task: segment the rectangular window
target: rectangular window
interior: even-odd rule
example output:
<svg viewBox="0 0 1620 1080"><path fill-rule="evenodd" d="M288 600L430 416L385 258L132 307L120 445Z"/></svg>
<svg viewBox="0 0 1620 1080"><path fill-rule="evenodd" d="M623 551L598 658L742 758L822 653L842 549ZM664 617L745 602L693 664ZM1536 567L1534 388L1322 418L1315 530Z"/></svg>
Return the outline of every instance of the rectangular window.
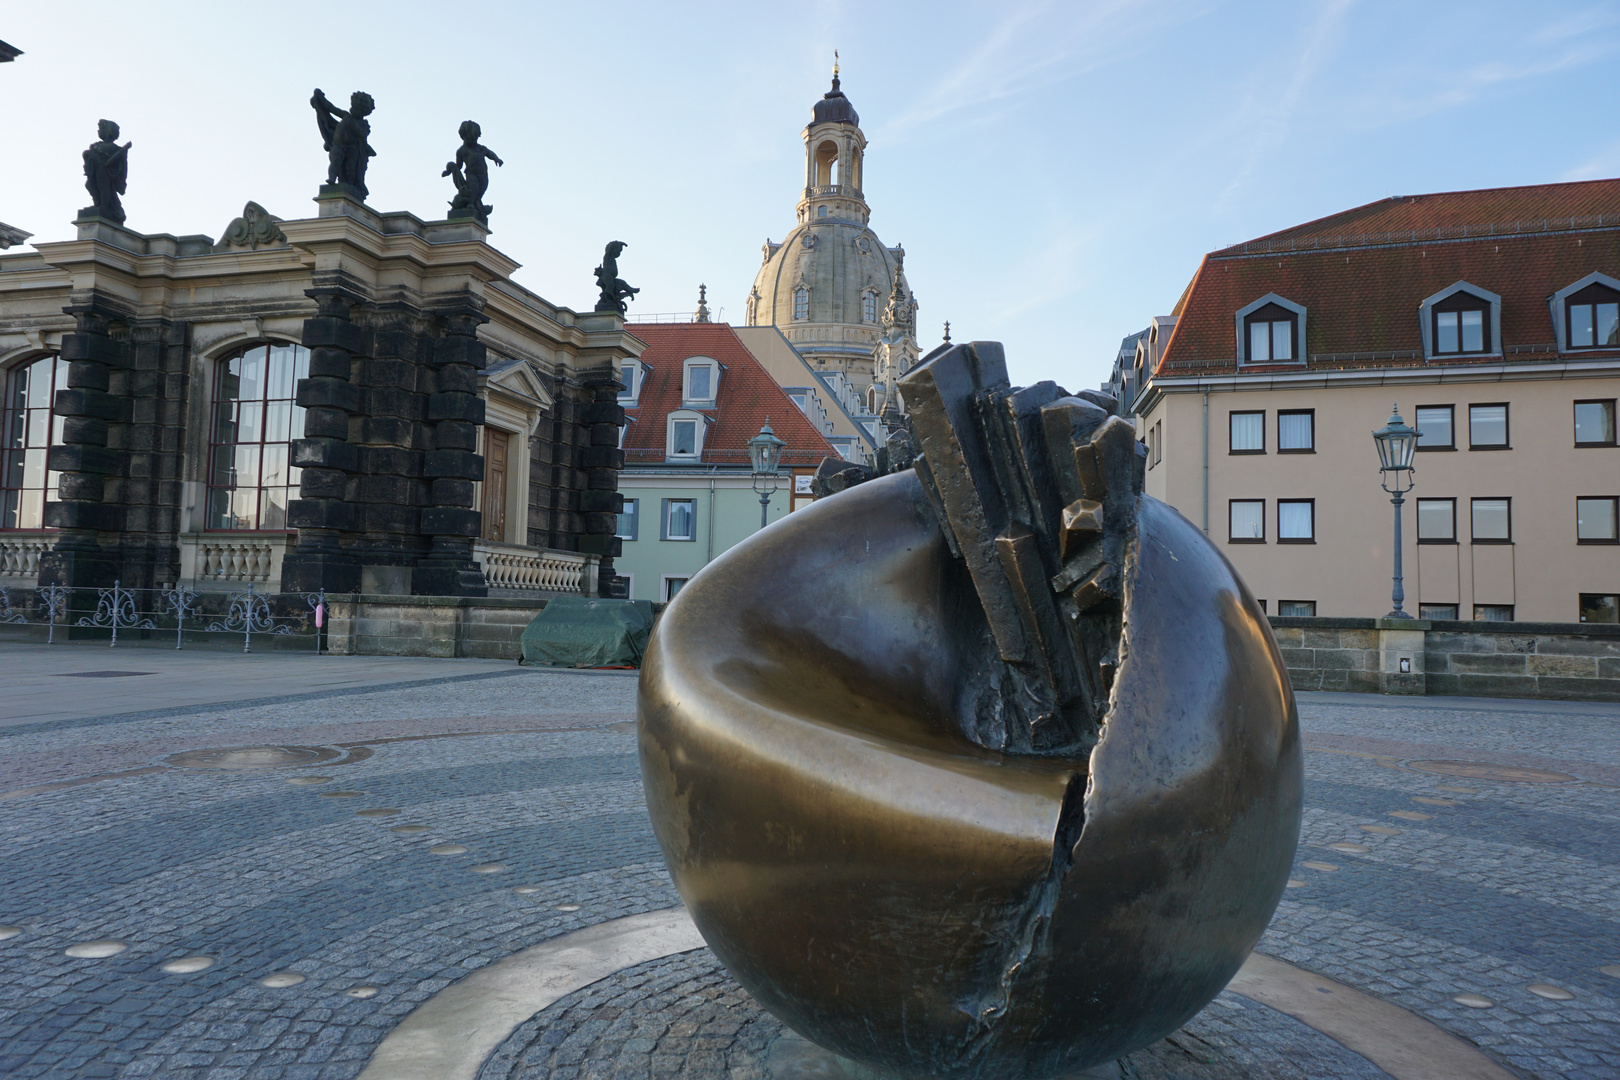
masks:
<svg viewBox="0 0 1620 1080"><path fill-rule="evenodd" d="M1508 404L1496 404L1471 405L1469 409L1470 449L1509 449Z"/></svg>
<svg viewBox="0 0 1620 1080"><path fill-rule="evenodd" d="M1278 616L1283 617L1316 617L1316 601L1287 600L1278 600Z"/></svg>
<svg viewBox="0 0 1620 1080"><path fill-rule="evenodd" d="M1588 544L1612 544L1620 541L1620 531L1616 531L1620 520L1620 497L1579 497L1577 501L1577 543Z"/></svg>
<svg viewBox="0 0 1620 1080"><path fill-rule="evenodd" d="M686 577L664 577L663 582L664 586L662 599L666 603L674 599L690 579Z"/></svg>
<svg viewBox="0 0 1620 1080"><path fill-rule="evenodd" d="M1473 610L1473 620L1478 621L1514 621L1514 605L1489 605L1475 604Z"/></svg>
<svg viewBox="0 0 1620 1080"><path fill-rule="evenodd" d="M1314 452L1314 410L1278 411L1278 453L1296 452Z"/></svg>
<svg viewBox="0 0 1620 1080"><path fill-rule="evenodd" d="M1510 498L1477 498L1471 500L1472 540L1476 543L1511 543Z"/></svg>
<svg viewBox="0 0 1620 1080"><path fill-rule="evenodd" d="M1417 406L1415 425L1421 433L1417 443L1417 450L1455 450L1453 417L1455 408L1449 404L1442 406Z"/></svg>
<svg viewBox="0 0 1620 1080"><path fill-rule="evenodd" d="M1417 500L1417 538L1420 543L1456 543L1455 513L1456 500L1451 498Z"/></svg>
<svg viewBox="0 0 1620 1080"><path fill-rule="evenodd" d="M633 541L637 539L639 518L639 498L624 499L624 509L617 516L616 536L624 540Z"/></svg>
<svg viewBox="0 0 1620 1080"><path fill-rule="evenodd" d="M693 420L676 420L671 422L671 456L695 456L697 422Z"/></svg>
<svg viewBox="0 0 1620 1080"><path fill-rule="evenodd" d="M808 290L804 288L797 288L794 293L794 320L803 320L808 318L808 309L809 297Z"/></svg>
<svg viewBox="0 0 1620 1080"><path fill-rule="evenodd" d="M1265 448L1264 443L1264 411L1234 412L1229 414L1230 433L1229 446L1230 453L1263 453Z"/></svg>
<svg viewBox="0 0 1620 1080"><path fill-rule="evenodd" d="M1292 360L1293 323L1290 319L1275 321L1254 321L1249 323L1249 363L1260 363Z"/></svg>
<svg viewBox="0 0 1620 1080"><path fill-rule="evenodd" d="M621 371L621 382L624 388L618 394L618 399L621 403L626 402L631 402L635 400L635 377L638 365L634 363L623 364Z"/></svg>
<svg viewBox="0 0 1620 1080"><path fill-rule="evenodd" d="M1262 613L1267 613L1267 600L1263 599L1256 599L1255 603L1256 603Z"/></svg>
<svg viewBox="0 0 1620 1080"><path fill-rule="evenodd" d="M1265 504L1263 500L1232 500L1229 504L1229 541L1236 543L1263 543L1265 538L1264 521L1264 508Z"/></svg>
<svg viewBox="0 0 1620 1080"><path fill-rule="evenodd" d="M1457 604L1419 604L1419 617L1426 620L1443 621L1456 621L1459 616L1459 608Z"/></svg>
<svg viewBox="0 0 1620 1080"><path fill-rule="evenodd" d="M712 368L706 365L688 367L688 381L689 385L687 399L697 401L705 401L712 400L713 395L711 385Z"/></svg>
<svg viewBox="0 0 1620 1080"><path fill-rule="evenodd" d="M1436 312L1436 353L1464 353L1485 351L1484 310L1469 310Z"/></svg>
<svg viewBox="0 0 1620 1080"><path fill-rule="evenodd" d="M696 499L664 499L663 506L661 539L675 541L694 541L695 537Z"/></svg>
<svg viewBox="0 0 1620 1080"><path fill-rule="evenodd" d="M1611 302L1591 304L1569 304L1570 326L1570 346L1578 348L1585 347L1610 347L1620 344L1620 304Z"/></svg>
<svg viewBox="0 0 1620 1080"><path fill-rule="evenodd" d="M1616 446L1616 403L1615 399L1580 401L1574 402L1575 420L1575 446Z"/></svg>
<svg viewBox="0 0 1620 1080"><path fill-rule="evenodd" d="M1579 622L1615 624L1620 622L1620 594L1603 594L1581 593L1579 597Z"/></svg>
<svg viewBox="0 0 1620 1080"><path fill-rule="evenodd" d="M1314 543L1314 500L1277 500L1278 524L1277 538L1279 543Z"/></svg>

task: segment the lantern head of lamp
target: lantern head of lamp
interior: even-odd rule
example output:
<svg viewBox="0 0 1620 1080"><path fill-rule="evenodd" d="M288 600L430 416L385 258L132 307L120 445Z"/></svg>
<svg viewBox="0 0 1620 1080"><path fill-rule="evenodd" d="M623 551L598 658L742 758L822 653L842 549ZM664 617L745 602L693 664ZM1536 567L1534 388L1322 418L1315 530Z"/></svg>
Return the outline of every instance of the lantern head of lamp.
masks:
<svg viewBox="0 0 1620 1080"><path fill-rule="evenodd" d="M753 474L757 476L778 476L782 451L785 443L775 435L768 422L769 418L758 434L747 443Z"/></svg>
<svg viewBox="0 0 1620 1080"><path fill-rule="evenodd" d="M1385 490L1393 493L1410 490L1413 483L1414 459L1417 442L1421 432L1407 425L1399 414L1397 405L1385 426L1372 433L1381 463L1382 485Z"/></svg>

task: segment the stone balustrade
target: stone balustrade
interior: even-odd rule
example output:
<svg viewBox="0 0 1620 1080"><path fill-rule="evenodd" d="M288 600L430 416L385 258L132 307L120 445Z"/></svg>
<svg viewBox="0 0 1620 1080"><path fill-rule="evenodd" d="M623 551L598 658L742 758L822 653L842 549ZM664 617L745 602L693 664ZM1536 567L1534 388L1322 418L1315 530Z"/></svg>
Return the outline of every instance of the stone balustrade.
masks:
<svg viewBox="0 0 1620 1080"><path fill-rule="evenodd" d="M480 540L474 543L473 558L482 567L491 595L550 592L595 595L598 556Z"/></svg>
<svg viewBox="0 0 1620 1080"><path fill-rule="evenodd" d="M0 532L0 580L20 584L33 585L37 579L41 554L51 549L56 539L56 533L52 530L20 530Z"/></svg>
<svg viewBox="0 0 1620 1080"><path fill-rule="evenodd" d="M295 534L282 531L242 531L187 534L180 536L182 581L198 589L221 588L238 589L250 582L259 586L279 587L282 559L295 542Z"/></svg>

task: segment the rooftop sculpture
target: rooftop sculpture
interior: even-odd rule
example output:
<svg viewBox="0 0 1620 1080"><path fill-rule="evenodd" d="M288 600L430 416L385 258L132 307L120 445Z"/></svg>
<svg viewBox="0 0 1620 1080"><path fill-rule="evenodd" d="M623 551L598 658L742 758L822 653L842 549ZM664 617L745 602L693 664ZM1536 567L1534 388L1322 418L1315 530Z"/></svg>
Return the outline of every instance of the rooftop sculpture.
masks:
<svg viewBox="0 0 1620 1080"><path fill-rule="evenodd" d="M857 1065L852 1074L1044 1079L1118 1058L1177 1029L1219 993L1259 938L1284 888L1300 830L1302 759L1294 697L1264 614L1209 539L1169 507L1143 494L1143 451L1106 394L1010 386L1000 345L983 342L940 347L899 381L918 456L875 479L835 471L847 489L760 532L697 574L665 612L648 648L638 697L642 770L654 827L679 892L714 952L754 997L795 1030Z"/></svg>
<svg viewBox="0 0 1620 1080"><path fill-rule="evenodd" d="M488 160L499 166L505 165L500 157L480 143L481 128L475 121L467 120L460 125L459 132L462 142L453 161L449 162L441 176L451 177L458 193L451 204L450 219L471 217L486 226L493 207L481 202L489 184Z"/></svg>
<svg viewBox="0 0 1620 1080"><path fill-rule="evenodd" d="M350 109L346 111L335 106L326 97L321 89L316 88L310 103L316 112L318 125L329 160L326 185L341 185L352 189L363 200L369 193L364 180L370 158L376 152L369 145L370 124L366 119L374 110L375 102L367 92L357 91L351 95Z"/></svg>
<svg viewBox="0 0 1620 1080"><path fill-rule="evenodd" d="M98 141L91 144L83 154L86 187L92 197L92 205L80 212L86 216L97 216L122 224L126 216L119 197L126 192L127 180L128 154L133 142L126 142L120 147L116 141L120 133L119 124L102 118L98 124Z"/></svg>
<svg viewBox="0 0 1620 1080"><path fill-rule="evenodd" d="M618 276L617 258L627 245L621 240L607 243L601 264L594 271L600 291L600 296L594 310L598 312L616 311L621 315L626 313L628 299L634 297L640 290L630 286Z"/></svg>

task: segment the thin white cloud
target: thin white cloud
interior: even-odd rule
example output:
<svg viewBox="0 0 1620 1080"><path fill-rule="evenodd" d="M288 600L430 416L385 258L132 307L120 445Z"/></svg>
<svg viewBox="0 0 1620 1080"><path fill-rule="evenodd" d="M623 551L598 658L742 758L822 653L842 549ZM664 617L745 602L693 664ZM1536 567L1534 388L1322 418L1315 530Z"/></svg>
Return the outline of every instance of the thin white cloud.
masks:
<svg viewBox="0 0 1620 1080"><path fill-rule="evenodd" d="M1620 177L1620 139L1611 142L1591 158L1568 170L1561 176L1562 180L1573 181Z"/></svg>

